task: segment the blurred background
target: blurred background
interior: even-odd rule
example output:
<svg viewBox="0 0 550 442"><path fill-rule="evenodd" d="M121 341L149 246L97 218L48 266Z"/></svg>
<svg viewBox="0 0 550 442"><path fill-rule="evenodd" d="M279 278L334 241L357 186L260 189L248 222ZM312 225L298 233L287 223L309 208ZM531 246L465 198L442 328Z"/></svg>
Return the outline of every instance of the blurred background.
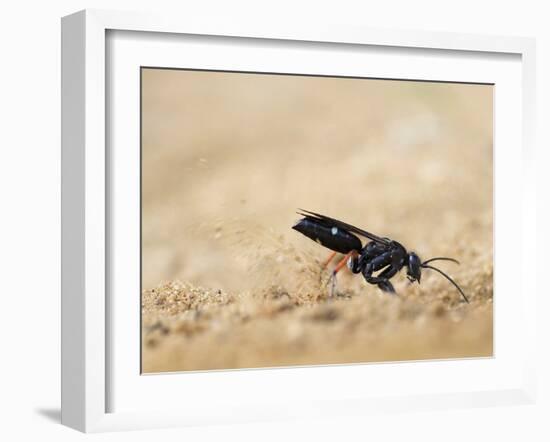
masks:
<svg viewBox="0 0 550 442"><path fill-rule="evenodd" d="M328 251L291 229L300 207L332 216L376 233L396 239L425 258L443 253L448 256L467 255L472 248L488 249L492 258L492 86L484 85L171 70L142 69L142 205L143 289L152 288L164 281L179 279L206 287L233 291L248 290L258 284L279 284L290 271L290 280L295 280L286 250L297 249L311 257L324 258Z"/></svg>
<svg viewBox="0 0 550 442"><path fill-rule="evenodd" d="M142 254L143 260L142 327L142 369L153 372L485 356L493 353L492 86L484 85L147 69L142 71ZM450 256L462 261L460 266L447 262L436 263L462 286L471 302L467 305L454 287L440 275L424 270L421 284L408 284L403 271L391 280L399 295L391 296L346 270L339 273L334 297L329 297L328 270L321 269L329 251L290 228L298 218L297 207L319 212L396 240L423 257Z"/></svg>

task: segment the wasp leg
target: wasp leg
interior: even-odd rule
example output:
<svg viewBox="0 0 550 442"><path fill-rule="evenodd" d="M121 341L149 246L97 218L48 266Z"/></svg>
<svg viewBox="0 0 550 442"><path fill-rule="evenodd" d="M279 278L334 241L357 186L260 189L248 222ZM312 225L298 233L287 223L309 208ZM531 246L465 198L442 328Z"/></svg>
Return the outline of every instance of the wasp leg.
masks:
<svg viewBox="0 0 550 442"><path fill-rule="evenodd" d="M391 251L389 251L381 254L367 263L363 271L363 276L368 283L377 285L384 292L395 293L395 290L389 279L395 275L399 271L401 267L392 262L392 255ZM372 276L372 273L385 267L387 267L377 276Z"/></svg>
<svg viewBox="0 0 550 442"><path fill-rule="evenodd" d="M336 275L346 264L350 259L356 258L357 254L357 252L353 251L347 254L342 258L334 269L333 271L333 275Z"/></svg>
<svg viewBox="0 0 550 442"><path fill-rule="evenodd" d="M351 272L355 274L361 273L361 271L363 267L364 258L363 256L358 254L359 253L353 253L350 257L347 262L348 267Z"/></svg>
<svg viewBox="0 0 550 442"><path fill-rule="evenodd" d="M332 283L331 284L331 297L333 297L335 292L336 286L336 276L339 271L345 266L348 261L353 260L357 260L358 253L355 251L351 251L344 256L339 262L334 269L328 282Z"/></svg>
<svg viewBox="0 0 550 442"><path fill-rule="evenodd" d="M334 272L332 272L329 278L326 283L326 285L330 284L330 292L329 297L332 298L334 297L336 289L336 273Z"/></svg>
<svg viewBox="0 0 550 442"><path fill-rule="evenodd" d="M332 298L335 296L336 286L336 275L337 274L333 273L330 278L329 281L331 283L330 294L330 298Z"/></svg>
<svg viewBox="0 0 550 442"><path fill-rule="evenodd" d="M369 283L368 279L373 278L372 273L381 270L386 267L392 263L392 255L391 251L385 251L375 256L371 257L367 257L365 265L363 269L363 275Z"/></svg>
<svg viewBox="0 0 550 442"><path fill-rule="evenodd" d="M338 252L334 251L330 253L330 254L326 260L323 265L323 269L327 268L329 264Z"/></svg>
<svg viewBox="0 0 550 442"><path fill-rule="evenodd" d="M377 285L382 291L390 293L395 294L396 292L392 284L389 280L386 280L379 282Z"/></svg>
<svg viewBox="0 0 550 442"><path fill-rule="evenodd" d="M376 277L371 276L365 278L369 283L373 284L377 284L378 287L383 291L391 293L396 293L392 283L388 280L392 277L399 271L399 267L394 266L390 266L383 271Z"/></svg>

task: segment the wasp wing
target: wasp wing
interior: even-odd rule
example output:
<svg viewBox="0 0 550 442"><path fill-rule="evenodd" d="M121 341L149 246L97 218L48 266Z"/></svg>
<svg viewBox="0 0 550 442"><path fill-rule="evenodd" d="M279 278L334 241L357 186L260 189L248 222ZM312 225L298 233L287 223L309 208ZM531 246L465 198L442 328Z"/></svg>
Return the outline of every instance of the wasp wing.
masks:
<svg viewBox="0 0 550 442"><path fill-rule="evenodd" d="M360 252L363 247L359 237L345 229L336 227L333 223L328 223L315 217L305 216L295 224L292 228L325 247L337 252L345 254L349 253L353 251Z"/></svg>
<svg viewBox="0 0 550 442"><path fill-rule="evenodd" d="M349 224L343 222L333 218L313 212L302 209L298 209L298 214L305 217L327 225L327 226L340 228L360 235L370 239L380 244L386 245L390 244L390 240L386 238L383 238Z"/></svg>

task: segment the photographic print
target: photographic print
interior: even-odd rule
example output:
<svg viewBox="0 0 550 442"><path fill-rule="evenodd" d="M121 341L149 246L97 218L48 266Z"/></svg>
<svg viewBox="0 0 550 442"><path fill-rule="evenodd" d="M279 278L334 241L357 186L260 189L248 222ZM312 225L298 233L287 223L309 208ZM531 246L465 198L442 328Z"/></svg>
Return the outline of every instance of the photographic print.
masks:
<svg viewBox="0 0 550 442"><path fill-rule="evenodd" d="M146 373L489 357L493 355L493 85L263 73L208 71L145 67L141 69L141 370Z"/></svg>

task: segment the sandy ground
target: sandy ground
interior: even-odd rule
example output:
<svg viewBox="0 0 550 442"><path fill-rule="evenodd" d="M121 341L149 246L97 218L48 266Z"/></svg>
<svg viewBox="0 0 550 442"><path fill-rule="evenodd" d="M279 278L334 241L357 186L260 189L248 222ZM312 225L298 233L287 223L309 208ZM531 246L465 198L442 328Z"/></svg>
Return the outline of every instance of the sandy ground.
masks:
<svg viewBox="0 0 550 442"><path fill-rule="evenodd" d="M142 371L151 372L420 359L491 356L493 347L492 136L492 86L191 72L163 70L143 70L142 273ZM471 301L468 305L444 278L425 270L420 284L408 285L404 270L392 280L399 295L389 296L350 272L339 274L336 296L330 299L326 282L330 272L321 268L328 251L290 228L299 217L294 211L299 207L327 214L382 236L393 237L425 259L434 256L453 256L462 264L437 263L461 285Z"/></svg>

